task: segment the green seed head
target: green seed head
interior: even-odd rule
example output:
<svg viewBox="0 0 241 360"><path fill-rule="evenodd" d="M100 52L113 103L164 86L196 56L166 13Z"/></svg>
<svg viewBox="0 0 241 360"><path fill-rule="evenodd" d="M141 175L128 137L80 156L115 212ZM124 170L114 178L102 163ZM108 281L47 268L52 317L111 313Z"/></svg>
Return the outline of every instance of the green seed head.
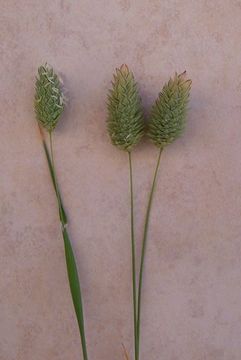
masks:
<svg viewBox="0 0 241 360"><path fill-rule="evenodd" d="M114 75L114 79L112 83L112 88L109 92L108 99L108 111L107 126L110 138L113 144L123 150L127 151L131 151L134 146L139 142L144 133L144 117L141 105L141 101L134 78L133 73L129 71L127 65L123 65L118 69L116 69L116 74Z"/></svg>
<svg viewBox="0 0 241 360"><path fill-rule="evenodd" d="M38 75L35 86L36 91L34 105L35 109L36 117L38 121L48 132L52 132L56 126L60 116L64 109L64 97L61 88L60 80L51 67L46 64L38 68Z"/></svg>
<svg viewBox="0 0 241 360"><path fill-rule="evenodd" d="M156 145L161 148L173 142L182 132L184 128L186 119L187 107L191 86L191 80L185 80L185 72L181 74L175 74L174 78L170 78L169 82L165 84L158 98L152 108L148 130L148 135L151 140Z"/></svg>

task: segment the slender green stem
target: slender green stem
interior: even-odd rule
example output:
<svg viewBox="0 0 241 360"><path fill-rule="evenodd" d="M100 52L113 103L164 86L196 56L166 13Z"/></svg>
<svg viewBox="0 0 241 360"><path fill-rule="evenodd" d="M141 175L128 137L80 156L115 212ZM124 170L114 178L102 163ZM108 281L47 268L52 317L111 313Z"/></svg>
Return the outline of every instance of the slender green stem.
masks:
<svg viewBox="0 0 241 360"><path fill-rule="evenodd" d="M133 306L134 334L135 354L135 360L137 360L138 347L137 346L137 314L136 287L136 263L135 248L135 244L134 223L134 213L133 186L132 166L131 153L131 152L128 152L129 161L130 181L130 190L131 210L131 241L132 261L132 278L133 298Z"/></svg>
<svg viewBox="0 0 241 360"><path fill-rule="evenodd" d="M46 157L52 181L56 195L57 199L58 197L57 193L59 193L59 201L60 201L59 216L61 221L61 215L65 225L67 224L68 220L67 221L67 216L64 209L63 204L61 197L60 191L59 191L57 182L55 179L53 167L51 159L49 153L47 145L43 135L42 132L41 128L39 128L41 133L42 141Z"/></svg>
<svg viewBox="0 0 241 360"><path fill-rule="evenodd" d="M55 169L54 156L53 147L52 132L49 132L50 148L50 152L52 168L52 174L54 186L58 203L60 219L61 223L65 225L65 220L64 215L62 209L62 201L60 197L60 194L57 181L56 173Z"/></svg>
<svg viewBox="0 0 241 360"><path fill-rule="evenodd" d="M78 273L77 267L72 247L66 227L67 225L67 219L63 205L60 193L58 186L57 181L54 162L53 147L52 135L50 131L49 135L50 141L50 158L48 151L45 141L43 140L44 147L54 188L55 190L58 203L59 210L60 220L62 227L62 233L64 242L66 263L69 282L70 289L78 323L81 340L83 356L83 360L88 360L86 341L85 335L83 307L81 291Z"/></svg>
<svg viewBox="0 0 241 360"><path fill-rule="evenodd" d="M156 181L159 167L160 163L161 154L163 149L161 148L159 152L157 163L155 170L151 189L148 202L145 220L143 237L142 244L141 259L139 276L138 295L137 316L137 342L138 346L137 355L137 360L139 359L140 345L140 335L141 313L141 300L142 292L143 274L144 262L146 246L147 237L150 215L152 204L153 197Z"/></svg>

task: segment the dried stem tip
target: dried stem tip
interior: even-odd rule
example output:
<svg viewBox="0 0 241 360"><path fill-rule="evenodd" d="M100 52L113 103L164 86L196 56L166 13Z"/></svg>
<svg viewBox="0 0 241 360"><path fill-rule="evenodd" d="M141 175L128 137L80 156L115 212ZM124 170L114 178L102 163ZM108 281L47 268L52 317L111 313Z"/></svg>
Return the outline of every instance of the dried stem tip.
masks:
<svg viewBox="0 0 241 360"><path fill-rule="evenodd" d="M36 117L39 123L50 133L56 126L60 116L64 109L64 98L63 93L61 89L61 85L60 80L51 67L47 64L38 68L38 75L35 86L36 91L34 104L35 108Z"/></svg>
<svg viewBox="0 0 241 360"><path fill-rule="evenodd" d="M114 79L112 83L112 88L109 92L108 97L108 111L107 126L110 137L113 144L123 150L127 151L131 151L134 146L139 142L144 133L144 117L141 105L141 101L134 78L133 73L129 71L127 65L123 65L118 69L116 69L116 74L114 75Z"/></svg>
<svg viewBox="0 0 241 360"><path fill-rule="evenodd" d="M175 74L174 78L170 78L169 82L165 84L155 103L152 108L148 131L148 135L151 140L156 145L161 148L173 142L182 132L185 125L187 109L191 86L191 80L186 80L186 72L179 74Z"/></svg>

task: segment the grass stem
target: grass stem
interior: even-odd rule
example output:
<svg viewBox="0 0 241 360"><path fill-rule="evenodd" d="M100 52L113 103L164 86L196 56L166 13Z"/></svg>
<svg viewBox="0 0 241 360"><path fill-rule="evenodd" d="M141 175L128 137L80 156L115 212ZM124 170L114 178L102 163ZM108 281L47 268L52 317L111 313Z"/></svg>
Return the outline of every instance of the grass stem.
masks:
<svg viewBox="0 0 241 360"><path fill-rule="evenodd" d="M139 276L138 293L137 315L137 330L136 328L137 334L137 356L136 360L139 360L140 346L140 336L141 314L141 306L142 294L143 274L144 262L146 247L148 229L151 210L154 191L160 162L161 155L163 150L161 147L160 149L155 170L151 189L149 196L149 198L147 208L145 219L143 238L142 242L141 259Z"/></svg>
<svg viewBox="0 0 241 360"><path fill-rule="evenodd" d="M133 301L133 309L134 331L134 336L135 356L135 360L137 360L138 347L137 346L137 310L136 289L136 265L135 244L134 223L134 209L133 188L133 184L132 167L131 152L128 152L129 163L130 179L130 189L131 211L131 241L132 263L132 279Z"/></svg>
<svg viewBox="0 0 241 360"><path fill-rule="evenodd" d="M52 181L56 195L58 204L60 220L62 227L62 234L64 242L66 264L69 282L70 289L74 306L79 329L82 347L83 357L84 360L88 360L86 341L84 325L84 316L82 298L80 285L77 267L71 243L67 230L67 217L63 205L58 185L54 162L54 157L52 135L49 131L50 148L50 156L49 153L48 148L43 135L41 129L40 130L44 149L47 160Z"/></svg>

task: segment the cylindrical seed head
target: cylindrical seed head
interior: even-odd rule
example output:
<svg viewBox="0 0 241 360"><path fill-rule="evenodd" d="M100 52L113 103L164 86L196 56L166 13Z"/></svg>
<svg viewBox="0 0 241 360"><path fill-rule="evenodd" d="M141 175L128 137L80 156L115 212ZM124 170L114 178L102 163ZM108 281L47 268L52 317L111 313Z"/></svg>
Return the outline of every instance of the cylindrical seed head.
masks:
<svg viewBox="0 0 241 360"><path fill-rule="evenodd" d="M184 71L184 73L178 75L177 72L174 77L170 78L169 82L165 84L155 103L152 108L150 118L148 129L148 136L154 144L161 148L173 142L182 132L185 126L187 109L191 86L191 80L186 80Z"/></svg>
<svg viewBox="0 0 241 360"><path fill-rule="evenodd" d="M48 132L52 132L56 126L58 122L59 118L62 113L64 109L64 96L62 91L61 86L60 80L57 75L49 65L45 64L46 65L38 67L38 75L36 79L35 88L36 91L34 105L35 109L36 117L38 121Z"/></svg>
<svg viewBox="0 0 241 360"><path fill-rule="evenodd" d="M141 99L138 92L136 83L132 72L129 71L127 65L123 65L118 69L116 69L116 74L114 75L114 79L112 83L112 88L109 92L108 97L108 110L107 127L112 143L121 149L127 151L131 151L134 146L139 142L144 133L144 117L141 105Z"/></svg>

